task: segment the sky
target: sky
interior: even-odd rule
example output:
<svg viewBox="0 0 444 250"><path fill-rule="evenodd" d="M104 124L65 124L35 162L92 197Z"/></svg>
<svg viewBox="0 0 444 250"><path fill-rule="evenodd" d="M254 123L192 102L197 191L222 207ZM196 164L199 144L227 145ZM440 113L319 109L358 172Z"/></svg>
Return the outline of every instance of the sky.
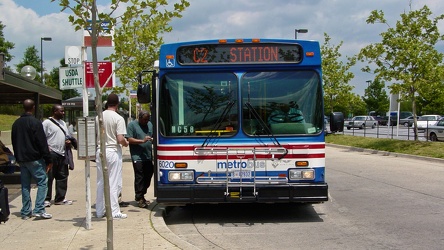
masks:
<svg viewBox="0 0 444 250"><path fill-rule="evenodd" d="M344 61L346 56L350 57L359 53L360 49L372 43L381 42L380 33L386 30L387 26L383 24L367 24L366 20L372 10L382 10L391 27L400 19L400 14L410 10L410 2L414 11L426 5L431 9L434 17L444 13L444 5L435 0L395 0L373 1L339 0L225 0L189 0L190 5L182 14L182 18L173 20L171 24L173 31L164 35L165 43L206 39L237 38L276 38L295 39L295 29L308 29L308 33L298 34L298 39L311 40L317 40L323 45L325 32L330 36L332 45L336 46L343 42L340 51ZM15 69L15 65L19 63L22 58L27 47L34 46L40 52L40 37L51 37L53 41L43 41L42 47L44 66L47 70L59 66L59 59L64 58L65 46L81 46L83 33L74 31L73 26L68 22L69 10L62 12L57 0L53 3L49 0L0 0L0 21L6 26L3 31L6 40L15 43L15 48L9 52L15 57L8 65ZM348 83L354 87L354 92L362 96L367 85L366 81L374 79L373 75L360 71L365 64L359 63L350 70L356 77ZM109 12L107 5L111 1L97 0L99 10ZM444 52L444 43L440 43L437 48L440 52ZM439 26L440 32L444 34L444 22L440 22Z"/></svg>

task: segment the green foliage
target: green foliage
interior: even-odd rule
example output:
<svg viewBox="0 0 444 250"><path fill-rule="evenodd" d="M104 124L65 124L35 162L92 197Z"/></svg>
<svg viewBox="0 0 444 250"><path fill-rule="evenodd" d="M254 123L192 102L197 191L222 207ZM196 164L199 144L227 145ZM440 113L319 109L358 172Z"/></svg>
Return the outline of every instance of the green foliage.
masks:
<svg viewBox="0 0 444 250"><path fill-rule="evenodd" d="M124 86L112 88L112 92L129 94L128 90L136 89L137 83L137 74L143 70L150 69L157 58L158 60L158 50L163 41L159 35L165 32L171 32L171 27L167 24L175 17L181 17L180 13L190 4L185 0L180 0L171 7L166 0L127 0L111 1L108 13L98 11L94 0L79 0L74 2L67 0L60 0L56 2L62 7L61 11L67 10L71 10L74 14L69 16L69 20L73 25L76 30L82 30L88 27L92 28L88 30L92 39L92 50L93 72L95 80L95 91L99 101L104 90L98 87L98 74L96 65L97 61L97 38L100 33L110 33L110 28L114 28L114 53L105 59L116 63L115 72ZM119 8L120 4L127 4L119 15L114 14ZM109 27L102 27L102 22L109 22ZM101 103L96 109L101 110ZM57 0L51 0L52 3ZM169 10L170 7L174 9Z"/></svg>
<svg viewBox="0 0 444 250"><path fill-rule="evenodd" d="M24 66L28 65L32 66L36 69L37 75L36 73L36 77L34 80L41 82L41 78L40 73L42 71L40 58L38 55L38 51L35 46L28 46L25 51L23 59L16 66L16 70L17 72L21 72L21 70Z"/></svg>
<svg viewBox="0 0 444 250"><path fill-rule="evenodd" d="M324 89L324 101L326 113L337 111L345 112L337 108L341 107L347 107L351 98L353 96L351 92L353 88L349 83L352 78L353 80L354 74L348 70L356 63L356 57L347 58L347 62L344 64L341 60L341 54L339 50L343 43L342 40L339 45L335 46L330 43L331 38L324 32L325 43L321 47L323 75L322 77Z"/></svg>
<svg viewBox="0 0 444 250"><path fill-rule="evenodd" d="M158 51L163 42L161 34L173 30L168 24L174 17L181 17L180 13L186 9L189 5L188 1L182 0L178 3L174 4L173 10L168 10L167 5L167 1L154 1L140 2L141 6L149 7L147 11L139 11L135 17L125 19L115 30L114 40L115 46L115 52L106 59L116 62L119 66L115 72L124 86L116 91L125 91L127 96L130 90L137 90L137 75L143 70L153 70L154 60L158 60Z"/></svg>
<svg viewBox="0 0 444 250"><path fill-rule="evenodd" d="M332 134L325 137L326 142L329 143L348 146L377 150L391 152L429 157L440 158L444 158L444 143L440 142L427 142L415 141L401 140L381 138L373 138L358 136L353 136L338 134Z"/></svg>
<svg viewBox="0 0 444 250"><path fill-rule="evenodd" d="M365 89L365 93L362 99L365 103L367 108L367 111L376 111L377 114L385 114L386 112L389 108L389 98L385 90L385 85L383 81L375 80L376 81L369 82L369 86Z"/></svg>
<svg viewBox="0 0 444 250"><path fill-rule="evenodd" d="M10 62L13 58L13 56L8 51L14 49L15 44L6 40L4 37L4 35L3 30L6 26L2 24L1 20L0 22L0 53L4 53L5 57L5 62Z"/></svg>
<svg viewBox="0 0 444 250"><path fill-rule="evenodd" d="M400 15L401 20L397 21L395 27L391 27L385 19L382 11L372 11L366 23L381 23L386 24L389 28L384 32L380 34L382 39L380 43L371 44L362 49L358 56L358 60L369 62L369 66L364 67L362 71L374 73L376 78L394 83L389 87L392 93L401 93L401 100L409 100L412 105L412 113L417 114L416 106L419 100L423 110L432 110L437 107L442 106L442 95L444 71L443 59L444 55L436 50L436 44L444 38L439 32L438 27L438 22L444 18L444 15L440 15L434 18L430 17L432 13L428 7L425 6L416 11L411 10Z"/></svg>

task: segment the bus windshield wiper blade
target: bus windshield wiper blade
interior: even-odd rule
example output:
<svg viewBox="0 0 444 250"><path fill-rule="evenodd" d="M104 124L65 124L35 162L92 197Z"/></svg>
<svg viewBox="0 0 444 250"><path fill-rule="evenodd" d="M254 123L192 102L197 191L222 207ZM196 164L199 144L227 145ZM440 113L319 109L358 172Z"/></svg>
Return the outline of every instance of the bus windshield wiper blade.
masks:
<svg viewBox="0 0 444 250"><path fill-rule="evenodd" d="M202 144L202 147L207 146L209 143L209 139L217 134L216 132L215 132L222 122L225 116L226 116L233 106L235 102L233 101L229 101L225 107L224 111L222 113L219 117L215 124L211 130L209 135L207 136L205 140Z"/></svg>
<svg viewBox="0 0 444 250"><path fill-rule="evenodd" d="M253 114L254 118L258 120L260 125L265 132L272 138L274 139L273 144L282 147L276 137L276 135L275 137L270 129L262 119L252 105L248 102L245 103L245 104L251 113ZM286 152L278 159L282 159L288 152L288 150L284 151Z"/></svg>

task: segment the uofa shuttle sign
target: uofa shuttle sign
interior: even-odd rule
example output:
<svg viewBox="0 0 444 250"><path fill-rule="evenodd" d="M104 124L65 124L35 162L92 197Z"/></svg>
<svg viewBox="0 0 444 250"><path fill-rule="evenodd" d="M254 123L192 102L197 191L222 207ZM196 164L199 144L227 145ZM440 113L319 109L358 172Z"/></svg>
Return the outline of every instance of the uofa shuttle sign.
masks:
<svg viewBox="0 0 444 250"><path fill-rule="evenodd" d="M59 74L60 90L82 88L84 79L84 71L82 66L78 67L60 67L59 70Z"/></svg>

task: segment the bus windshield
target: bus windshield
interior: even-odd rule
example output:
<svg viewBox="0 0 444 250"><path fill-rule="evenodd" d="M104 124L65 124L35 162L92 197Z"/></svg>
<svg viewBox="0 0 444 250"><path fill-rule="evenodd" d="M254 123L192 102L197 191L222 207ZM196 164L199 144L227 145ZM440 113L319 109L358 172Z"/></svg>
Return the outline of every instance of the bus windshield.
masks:
<svg viewBox="0 0 444 250"><path fill-rule="evenodd" d="M234 73L194 73L173 73L165 75L162 80L159 92L159 128L161 133L165 136L205 136L216 133L222 136L232 135L236 132L238 124L237 119L238 108L236 108L238 102L235 101L237 97L238 82ZM230 105L231 101L236 104Z"/></svg>
<svg viewBox="0 0 444 250"><path fill-rule="evenodd" d="M323 128L322 91L319 75L314 71L279 71L277 72L249 72L243 75L241 79L241 87L243 111L243 118L244 130L247 135L264 135L268 133L262 124L265 123L274 135L301 134L319 134ZM259 115L262 121L258 121L244 105L249 102L253 108Z"/></svg>
<svg viewBox="0 0 444 250"><path fill-rule="evenodd" d="M241 131L248 136L268 135L271 133L276 136L285 135L295 135L318 134L322 132L324 124L323 116L322 89L319 75L314 71L254 71L256 72L229 73L169 73L162 77L159 92L159 129L161 134L165 136L207 136L211 134L224 137L232 136ZM239 90L241 94L241 104L237 101ZM251 112L257 112L258 116L254 116ZM238 120L242 120L242 127ZM248 103L253 108L248 108ZM239 110L243 111L239 115Z"/></svg>

